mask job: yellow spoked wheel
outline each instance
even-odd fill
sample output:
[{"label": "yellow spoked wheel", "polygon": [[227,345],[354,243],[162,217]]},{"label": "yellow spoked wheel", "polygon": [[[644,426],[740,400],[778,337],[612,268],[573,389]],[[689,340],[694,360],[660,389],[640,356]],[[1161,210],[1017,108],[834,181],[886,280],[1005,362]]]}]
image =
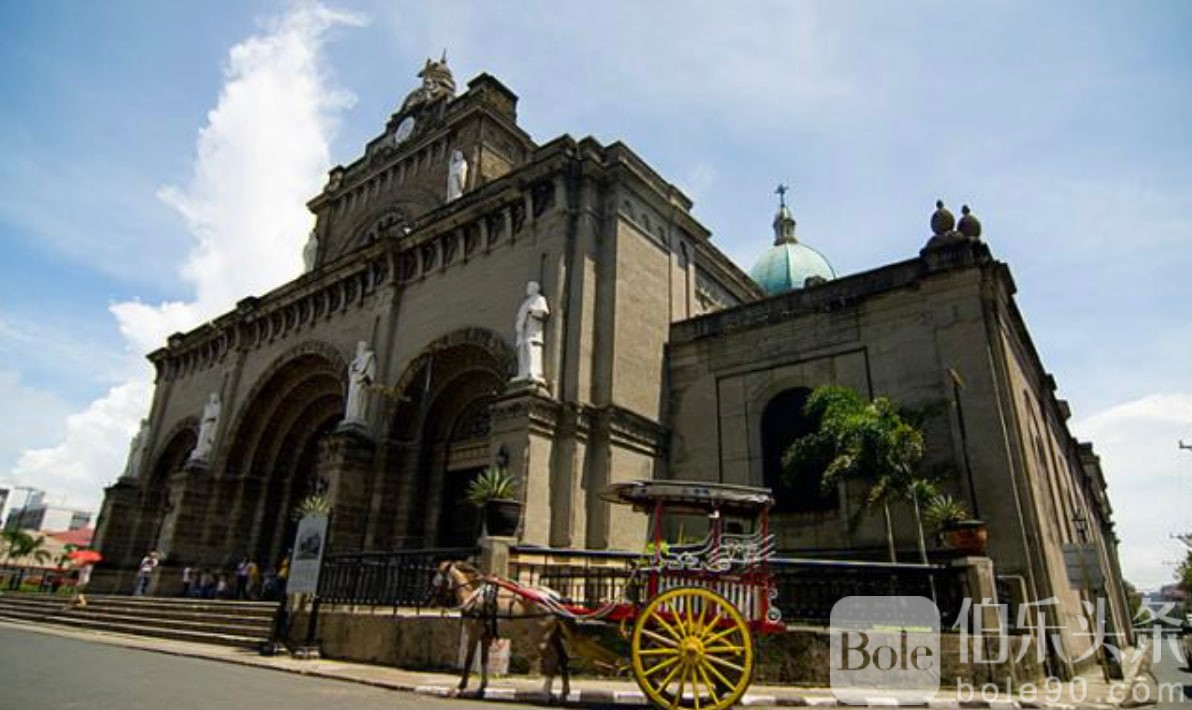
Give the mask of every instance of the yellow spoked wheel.
[{"label": "yellow spoked wheel", "polygon": [[631,641],[632,666],[636,681],[648,698],[658,707],[700,710],[721,710],[737,703],[749,685],[753,669],[753,652],[751,634],[748,626],[736,608],[720,595],[705,589],[692,587],[668,590],[651,600],[638,616]]}]

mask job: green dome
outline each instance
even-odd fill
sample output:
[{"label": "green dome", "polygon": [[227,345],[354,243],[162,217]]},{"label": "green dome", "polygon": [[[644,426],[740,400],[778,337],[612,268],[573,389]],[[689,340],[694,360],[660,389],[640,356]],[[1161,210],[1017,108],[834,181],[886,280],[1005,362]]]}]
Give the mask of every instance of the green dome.
[{"label": "green dome", "polygon": [[773,246],[766,251],[750,271],[751,278],[760,285],[767,295],[774,295],[804,287],[808,278],[817,277],[827,280],[833,279],[836,275],[832,267],[823,255],[816,250],[801,243],[784,242]]},{"label": "green dome", "polygon": [[782,204],[773,222],[775,237],[774,245],[763,254],[750,271],[751,278],[760,285],[768,296],[803,288],[807,285],[808,279],[825,280],[835,279],[836,273],[824,256],[816,250],[798,242],[795,233],[796,223],[787,206]]}]

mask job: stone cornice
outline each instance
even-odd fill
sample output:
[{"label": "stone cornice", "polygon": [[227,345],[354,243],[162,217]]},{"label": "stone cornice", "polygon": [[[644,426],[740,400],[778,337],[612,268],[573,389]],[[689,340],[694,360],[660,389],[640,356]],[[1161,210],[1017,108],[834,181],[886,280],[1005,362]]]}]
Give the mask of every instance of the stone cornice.
[{"label": "stone cornice", "polygon": [[[819,285],[793,291],[675,323],[670,329],[670,344],[676,345],[777,323],[798,315],[838,310],[885,292],[909,287],[934,274],[974,267],[1003,266],[992,258],[987,246],[979,242],[960,242],[933,250],[934,254],[895,263],[873,270],[831,280]],[[1008,275],[1008,270],[998,268],[997,273]]]}]

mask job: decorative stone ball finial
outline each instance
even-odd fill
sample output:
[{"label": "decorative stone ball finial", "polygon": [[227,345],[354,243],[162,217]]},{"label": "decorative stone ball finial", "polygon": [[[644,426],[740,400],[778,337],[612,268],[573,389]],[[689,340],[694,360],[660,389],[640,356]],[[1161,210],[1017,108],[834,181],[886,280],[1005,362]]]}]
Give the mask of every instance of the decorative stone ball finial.
[{"label": "decorative stone ball finial", "polygon": [[962,216],[959,221],[958,228],[961,233],[966,237],[973,239],[980,238],[982,230],[981,222],[972,214],[968,205],[962,205]]},{"label": "decorative stone ball finial", "polygon": [[942,200],[937,200],[936,205],[936,209],[931,218],[930,222],[932,231],[935,236],[944,236],[948,233],[954,230],[956,224],[954,215],[945,207]]}]

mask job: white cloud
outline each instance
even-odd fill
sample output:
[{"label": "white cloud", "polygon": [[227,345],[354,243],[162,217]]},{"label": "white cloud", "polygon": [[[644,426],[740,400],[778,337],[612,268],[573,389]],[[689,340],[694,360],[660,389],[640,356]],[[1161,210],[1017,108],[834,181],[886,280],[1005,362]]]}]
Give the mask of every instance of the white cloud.
[{"label": "white cloud", "polygon": [[12,479],[47,491],[49,503],[97,511],[102,497],[101,486],[115,478],[123,468],[127,444],[136,429],[136,424],[145,413],[150,394],[149,381],[137,381],[113,387],[105,396],[95,401],[85,410],[66,417],[66,438],[54,447],[24,450],[13,470]]},{"label": "white cloud", "polygon": [[303,4],[230,50],[224,70],[225,84],[198,137],[193,175],[187,185],[162,187],[158,196],[180,214],[197,242],[180,272],[194,288],[195,301],[151,305],[139,302],[116,303],[110,308],[127,343],[131,370],[139,373],[137,379],[112,387],[106,395],[67,419],[65,439],[55,447],[24,450],[9,478],[46,489],[51,499],[97,507],[103,485],[115,479],[123,468],[128,442],[149,407],[152,391],[143,354],[162,346],[169,333],[187,330],[233,306],[237,299],[272,288],[301,272],[301,248],[312,223],[304,201],[319,188],[329,162],[329,142],[336,127],[336,115],[353,103],[352,95],[337,87],[322,63],[321,50],[329,30],[336,25],[359,26],[364,18],[316,4]]},{"label": "white cloud", "polygon": [[[64,431],[62,424],[69,413],[69,405],[54,394],[25,384],[16,372],[0,371],[0,402],[19,403],[19,406],[0,406],[0,452],[16,452],[28,447],[48,445],[54,442]],[[0,461],[0,465],[10,466],[15,460]]]},{"label": "white cloud", "polygon": [[1120,550],[1123,573],[1128,580],[1142,588],[1154,588],[1173,581],[1173,563],[1183,558],[1183,546],[1171,538],[1173,534],[1191,531],[1188,512],[1192,507],[1192,452],[1180,450],[1177,446],[1179,439],[1189,440],[1192,433],[1192,393],[1152,394],[1151,395],[1109,408],[1073,424],[1072,429],[1080,438],[1092,441],[1105,471],[1118,532],[1122,539]]}]

